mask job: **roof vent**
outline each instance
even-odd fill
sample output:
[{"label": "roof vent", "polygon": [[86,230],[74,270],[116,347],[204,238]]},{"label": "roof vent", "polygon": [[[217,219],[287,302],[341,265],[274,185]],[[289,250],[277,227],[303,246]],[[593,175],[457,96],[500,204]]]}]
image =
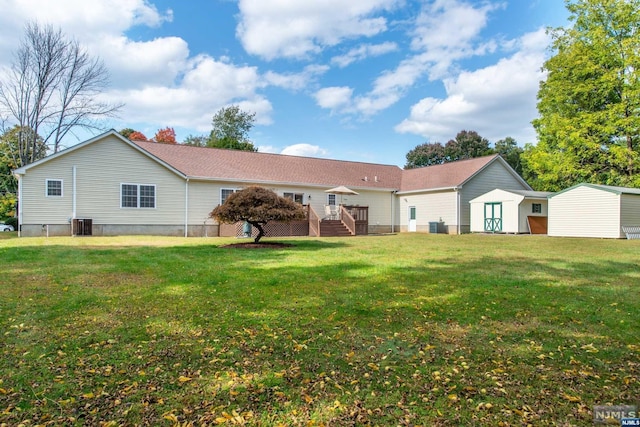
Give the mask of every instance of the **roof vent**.
[{"label": "roof vent", "polygon": [[379,182],[378,176],[375,176],[374,179],[375,182]]},{"label": "roof vent", "polygon": [[366,175],[363,179],[363,181],[367,182],[368,181],[368,177]]}]

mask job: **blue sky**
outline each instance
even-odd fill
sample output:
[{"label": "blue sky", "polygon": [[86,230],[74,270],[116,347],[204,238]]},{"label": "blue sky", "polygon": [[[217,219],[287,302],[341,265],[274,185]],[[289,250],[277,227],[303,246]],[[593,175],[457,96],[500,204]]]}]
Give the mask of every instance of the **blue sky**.
[{"label": "blue sky", "polygon": [[[7,67],[25,24],[31,20],[53,24],[84,44],[90,52],[101,57],[111,74],[111,85],[103,98],[125,104],[119,118],[108,121],[104,126],[119,129],[130,126],[152,137],[158,128],[173,127],[181,141],[188,135],[209,134],[212,117],[220,108],[234,104],[256,115],[256,124],[250,136],[259,151],[389,164],[404,165],[406,153],[423,142],[446,142],[463,129],[476,131],[492,142],[511,135],[522,145],[536,140],[530,123],[536,116],[536,95],[543,61],[549,54],[546,27],[566,25],[567,13],[561,0],[516,1],[412,0],[154,0],[0,0],[0,67]],[[65,144],[72,145],[79,141],[71,137]]]}]

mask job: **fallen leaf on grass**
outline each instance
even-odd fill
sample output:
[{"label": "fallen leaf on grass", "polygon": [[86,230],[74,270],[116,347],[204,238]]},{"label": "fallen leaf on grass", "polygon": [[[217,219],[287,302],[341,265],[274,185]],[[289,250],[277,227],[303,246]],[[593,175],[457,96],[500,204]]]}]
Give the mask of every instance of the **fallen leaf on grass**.
[{"label": "fallen leaf on grass", "polygon": [[581,398],[578,396],[572,396],[566,393],[563,393],[562,397],[566,400],[567,400],[571,402],[577,402],[581,401]]}]

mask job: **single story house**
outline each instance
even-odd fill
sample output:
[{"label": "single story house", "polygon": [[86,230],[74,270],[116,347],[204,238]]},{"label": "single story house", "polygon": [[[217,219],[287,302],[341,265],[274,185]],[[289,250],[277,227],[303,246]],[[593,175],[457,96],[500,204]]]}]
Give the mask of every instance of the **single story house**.
[{"label": "single story house", "polygon": [[470,200],[471,220],[471,232],[507,233],[520,234],[518,233],[547,234],[548,196],[553,193],[523,190],[508,190],[496,189]]},{"label": "single story house", "polygon": [[[224,227],[209,218],[209,212],[234,192],[250,185],[261,185],[307,206],[309,214],[308,224],[297,235],[321,235],[315,224],[325,220],[325,206],[343,205],[349,208],[345,213],[359,228],[358,234],[409,231],[463,233],[470,230],[469,201],[497,187],[531,190],[527,183],[498,155],[483,157],[405,171],[398,166],[199,147],[149,142],[131,141],[112,130],[14,171],[19,181],[19,219],[21,236],[89,234],[96,235],[139,234],[190,236],[211,236],[228,235]],[[356,191],[357,195],[330,194],[325,190],[342,185]]]},{"label": "single story house", "polygon": [[571,237],[625,238],[622,226],[640,226],[640,189],[639,189],[582,183],[549,196],[548,201],[549,208],[548,231],[548,236]]}]

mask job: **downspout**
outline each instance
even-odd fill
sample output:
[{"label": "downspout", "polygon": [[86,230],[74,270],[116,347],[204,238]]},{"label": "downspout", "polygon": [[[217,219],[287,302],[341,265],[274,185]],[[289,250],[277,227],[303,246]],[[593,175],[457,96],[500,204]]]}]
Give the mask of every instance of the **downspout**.
[{"label": "downspout", "polygon": [[73,220],[76,219],[77,211],[77,203],[76,194],[77,188],[76,186],[77,168],[75,164],[72,168],[72,208],[71,231],[71,236],[73,236]]},{"label": "downspout", "polygon": [[395,190],[391,192],[391,233],[395,233],[395,210],[396,194],[397,190]]},{"label": "downspout", "polygon": [[18,237],[21,237],[21,229],[23,221],[23,212],[21,200],[22,198],[22,188],[23,184],[22,175],[16,175],[18,178],[18,196],[17,203],[18,225]]},{"label": "downspout", "polygon": [[460,225],[461,219],[461,214],[460,210],[461,206],[461,195],[459,187],[456,187],[455,190],[457,194],[457,234],[460,235],[461,233],[461,223]]},{"label": "downspout", "polygon": [[185,226],[184,237],[188,237],[188,213],[189,199],[188,195],[189,191],[189,179],[187,176],[185,184]]}]

